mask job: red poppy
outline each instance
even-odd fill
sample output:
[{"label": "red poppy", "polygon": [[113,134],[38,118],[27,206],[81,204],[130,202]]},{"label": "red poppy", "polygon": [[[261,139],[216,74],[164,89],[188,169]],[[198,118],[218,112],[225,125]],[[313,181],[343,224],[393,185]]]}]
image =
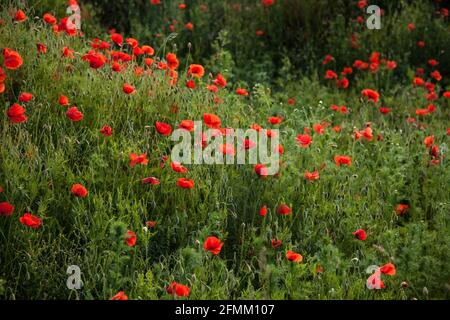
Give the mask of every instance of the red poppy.
[{"label": "red poppy", "polygon": [[327,80],[333,79],[337,79],[337,75],[334,71],[330,70],[327,70],[325,75],[325,79],[329,79]]},{"label": "red poppy", "polygon": [[219,73],[218,75],[217,73],[216,79],[213,80],[213,83],[218,86],[222,88],[224,88],[227,84],[227,82],[225,78]]},{"label": "red poppy", "polygon": [[318,180],[319,178],[319,173],[318,171],[308,172],[310,171],[305,171],[304,175],[305,179],[306,179],[310,181]]},{"label": "red poppy", "polygon": [[112,128],[109,126],[106,125],[101,128],[100,133],[106,137],[108,137],[112,135],[113,133]]},{"label": "red poppy", "polygon": [[219,146],[219,148],[220,152],[225,155],[230,155],[234,156],[236,153],[235,149],[233,144],[223,144]]},{"label": "red poppy", "polygon": [[409,209],[409,205],[407,204],[403,204],[401,203],[396,206],[395,211],[397,215],[405,215]]},{"label": "red poppy", "polygon": [[272,238],[271,243],[272,248],[277,249],[275,248],[279,248],[282,244],[282,241],[278,239],[273,239]]},{"label": "red poppy", "polygon": [[190,179],[183,178],[179,178],[176,183],[177,186],[181,188],[187,189],[191,189],[194,188],[195,182],[194,184],[194,180]]},{"label": "red poppy", "polygon": [[122,35],[117,33],[112,33],[110,37],[113,42],[119,46],[122,46],[123,42],[123,37]]},{"label": "red poppy", "polygon": [[7,111],[7,115],[9,119],[12,123],[21,123],[26,121],[27,119],[27,117],[25,115],[25,110],[23,107],[16,103],[14,103]]},{"label": "red poppy", "polygon": [[264,206],[260,208],[259,213],[260,216],[265,217],[267,214],[267,206],[264,205]]},{"label": "red poppy", "polygon": [[178,283],[174,281],[166,288],[166,292],[169,294],[178,296],[179,297],[188,297],[190,293],[190,288],[184,285]]},{"label": "red poppy", "polygon": [[249,94],[247,90],[242,88],[237,88],[236,91],[237,94],[243,96],[248,96]]},{"label": "red poppy", "polygon": [[19,10],[21,9],[17,10],[14,16],[14,20],[18,22],[22,22],[26,20],[27,18],[26,14],[21,10]]},{"label": "red poppy", "polygon": [[194,131],[194,121],[190,120],[182,120],[179,126],[180,129],[184,129],[191,132]]},{"label": "red poppy", "polygon": [[119,291],[117,294],[110,298],[112,299],[109,300],[128,300],[128,296],[126,295],[124,291]]},{"label": "red poppy", "polygon": [[147,158],[147,153],[145,153],[140,155],[134,154],[136,153],[131,153],[129,156],[130,162],[129,164],[131,168],[138,164],[147,165],[149,161]]},{"label": "red poppy", "polygon": [[19,217],[19,220],[23,225],[36,229],[40,227],[42,223],[42,221],[40,218],[29,213],[25,213],[22,217]]},{"label": "red poppy", "polygon": [[177,69],[179,65],[179,62],[177,58],[176,54],[172,53],[168,53],[166,57],[168,67],[172,70]]},{"label": "red poppy", "polygon": [[181,164],[177,162],[171,162],[171,167],[173,170],[174,171],[178,173],[187,173],[188,171],[188,169]]},{"label": "red poppy", "polygon": [[434,71],[429,75],[433,78],[438,81],[441,81],[442,79],[442,77],[439,71],[437,70],[435,71]]},{"label": "red poppy", "polygon": [[3,49],[4,63],[5,67],[11,70],[15,70],[19,68],[23,63],[23,60],[19,53],[8,48],[4,48],[6,49]]},{"label": "red poppy", "polygon": [[49,13],[45,13],[43,16],[43,20],[48,24],[53,25],[57,23],[57,19],[52,15]]},{"label": "red poppy", "polygon": [[264,7],[268,7],[274,5],[275,1],[276,0],[261,0],[261,2]]},{"label": "red poppy", "polygon": [[221,125],[221,121],[219,117],[213,114],[204,114],[203,117],[203,119],[205,123],[209,128],[213,128],[217,129],[220,128]]},{"label": "red poppy", "polygon": [[162,134],[163,136],[167,136],[171,134],[172,130],[172,126],[166,123],[157,121],[155,125],[155,127],[158,133]]},{"label": "red poppy", "polygon": [[289,250],[286,254],[286,258],[290,261],[298,263],[302,261],[303,259],[302,255],[299,254],[294,252],[294,251]]},{"label": "red poppy", "polygon": [[92,50],[86,54],[82,57],[82,60],[90,62],[89,63],[91,68],[96,69],[100,68],[106,63],[107,59],[105,56]]},{"label": "red poppy", "polygon": [[14,206],[7,202],[0,202],[0,216],[11,216],[14,211]]},{"label": "red poppy", "polygon": [[76,106],[69,108],[66,113],[66,116],[71,120],[75,122],[80,121],[82,120],[84,116],[83,113],[78,110]]},{"label": "red poppy", "polygon": [[33,98],[33,95],[32,94],[27,92],[24,92],[20,94],[18,99],[20,100],[18,101],[25,103],[29,101]]},{"label": "red poppy", "polygon": [[292,211],[292,209],[288,206],[286,204],[282,204],[278,207],[277,212],[278,214],[283,215],[289,215]]},{"label": "red poppy", "polygon": [[123,89],[124,93],[129,94],[131,94],[135,92],[135,88],[129,84],[127,83],[126,82],[123,86]]},{"label": "red poppy", "polygon": [[133,231],[129,230],[128,229],[126,236],[126,244],[130,247],[136,246],[135,245],[137,240],[137,236],[136,235]]},{"label": "red poppy", "polygon": [[274,125],[279,124],[282,122],[282,119],[278,117],[269,117],[268,122]]},{"label": "red poppy", "polygon": [[196,78],[202,78],[204,75],[205,71],[202,65],[196,64],[191,64],[187,72],[188,76],[192,76]]},{"label": "red poppy", "polygon": [[268,176],[268,168],[263,164],[257,164],[254,166],[254,170],[257,175],[261,177],[265,177]]},{"label": "red poppy", "polygon": [[301,144],[299,145],[303,148],[307,148],[312,142],[312,137],[308,134],[303,134],[305,135],[300,134],[298,136],[297,134],[296,140]]},{"label": "red poppy", "polygon": [[214,255],[218,255],[220,252],[224,243],[220,241],[217,237],[211,236],[210,235],[205,241],[203,246],[205,251],[209,251]]},{"label": "red poppy", "polygon": [[148,177],[143,179],[142,178],[142,183],[144,184],[159,185],[160,183],[159,179],[158,179],[154,177]]},{"label": "red poppy", "polygon": [[377,91],[370,89],[365,89],[363,90],[362,90],[361,94],[365,97],[370,101],[375,102],[373,103],[378,103],[380,95]]},{"label": "red poppy", "polygon": [[62,95],[59,98],[58,102],[61,106],[65,106],[69,105],[69,100],[66,96]]},{"label": "red poppy", "polygon": [[357,239],[362,241],[366,240],[367,237],[366,232],[366,231],[362,229],[359,229],[354,232],[351,234],[355,235],[355,239],[356,237]]},{"label": "red poppy", "polygon": [[396,270],[395,266],[391,263],[390,262],[380,267],[381,274],[382,273],[390,276],[394,276],[396,274]]},{"label": "red poppy", "polygon": [[45,54],[47,52],[47,48],[44,44],[40,43],[37,44],[37,49],[38,53]]},{"label": "red poppy", "polygon": [[352,162],[351,157],[347,156],[340,155],[336,155],[334,158],[335,164],[338,166],[344,165],[351,166]]},{"label": "red poppy", "polygon": [[84,198],[88,196],[88,191],[83,185],[79,184],[74,184],[71,189],[71,193],[75,196],[77,197]]},{"label": "red poppy", "polygon": [[194,27],[194,25],[190,22],[189,22],[185,24],[185,29],[192,31]]}]

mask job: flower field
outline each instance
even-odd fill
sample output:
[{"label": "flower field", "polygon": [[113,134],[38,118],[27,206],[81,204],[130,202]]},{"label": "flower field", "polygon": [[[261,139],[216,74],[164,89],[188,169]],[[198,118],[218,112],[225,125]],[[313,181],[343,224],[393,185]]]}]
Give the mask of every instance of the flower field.
[{"label": "flower field", "polygon": [[[381,1],[381,30],[371,30],[366,25],[368,1],[336,1],[334,17],[326,7],[335,1],[238,0],[234,1],[101,1],[30,1],[2,0],[0,10],[0,281],[0,299],[139,299],[321,299],[448,299],[450,295],[450,43],[449,4],[444,1]],[[223,139],[215,152],[226,157],[262,148],[252,137],[233,144],[224,139],[238,129],[251,129],[272,141],[270,153],[278,158],[276,174],[270,174],[269,163],[182,163],[174,159],[174,132],[193,134],[200,123],[202,130],[192,144],[205,151],[212,140]],[[67,7],[80,10],[81,27],[71,22]]]}]

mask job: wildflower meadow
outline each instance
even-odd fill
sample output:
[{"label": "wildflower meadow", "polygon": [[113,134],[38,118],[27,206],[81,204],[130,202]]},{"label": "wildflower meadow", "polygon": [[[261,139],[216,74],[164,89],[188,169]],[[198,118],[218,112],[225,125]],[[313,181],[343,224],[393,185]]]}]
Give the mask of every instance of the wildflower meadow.
[{"label": "wildflower meadow", "polygon": [[5,300],[226,300],[446,300],[450,298],[450,27],[447,1],[295,0],[0,0],[0,299]]}]

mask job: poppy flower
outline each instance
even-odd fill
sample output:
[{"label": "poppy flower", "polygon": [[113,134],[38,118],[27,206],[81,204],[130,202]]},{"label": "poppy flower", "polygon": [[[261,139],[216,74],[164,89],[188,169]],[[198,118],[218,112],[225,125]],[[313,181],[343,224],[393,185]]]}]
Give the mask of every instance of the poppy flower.
[{"label": "poppy flower", "polygon": [[450,99],[450,91],[447,91],[443,93],[443,97],[448,98]]},{"label": "poppy flower", "polygon": [[190,179],[183,178],[179,178],[176,183],[177,186],[181,188],[187,189],[191,189],[194,188],[195,182],[194,184],[194,180]]},{"label": "poppy flower", "polygon": [[137,236],[136,235],[133,231],[129,230],[128,229],[126,236],[126,244],[130,247],[136,246],[135,245],[137,240]]},{"label": "poppy flower", "polygon": [[20,100],[18,101],[25,103],[29,101],[33,98],[33,95],[32,94],[27,92],[24,92],[20,94],[18,99]]},{"label": "poppy flower", "polygon": [[61,106],[65,106],[69,105],[69,100],[66,96],[62,95],[59,98],[58,102]]},{"label": "poppy flower", "polygon": [[337,87],[338,88],[347,89],[349,85],[349,81],[348,79],[344,77],[344,78],[339,79],[336,83]]},{"label": "poppy flower", "polygon": [[27,117],[25,115],[25,110],[23,107],[16,103],[14,103],[7,111],[7,115],[9,119],[12,123],[21,123],[26,121],[27,119]]},{"label": "poppy flower", "polygon": [[0,202],[0,216],[11,216],[14,211],[14,206],[7,202]]},{"label": "poppy flower", "polygon": [[74,184],[71,189],[72,196],[73,195],[77,197],[84,198],[88,196],[88,191],[83,185],[79,184]]},{"label": "poppy flower", "polygon": [[3,51],[4,63],[5,67],[11,70],[15,70],[19,68],[23,63],[23,60],[19,53],[8,48],[4,48]]},{"label": "poppy flower", "polygon": [[387,114],[391,112],[391,109],[386,107],[380,107],[379,109],[380,113],[385,114]]},{"label": "poppy flower", "polygon": [[257,175],[261,177],[265,177],[268,176],[268,168],[263,164],[257,164],[254,166],[254,170]]},{"label": "poppy flower", "polygon": [[366,231],[362,229],[359,229],[354,232],[351,234],[355,235],[355,238],[362,241],[366,240],[367,237],[366,232]]},{"label": "poppy flower", "polygon": [[249,94],[247,90],[242,88],[237,88],[236,91],[237,94],[243,96],[248,96]]},{"label": "poppy flower", "polygon": [[337,79],[337,75],[334,71],[330,70],[327,70],[325,75],[325,79],[329,79],[327,80],[333,79]]},{"label": "poppy flower", "polygon": [[160,183],[159,179],[158,179],[154,177],[148,177],[143,179],[142,178],[142,183],[144,184],[159,185]]},{"label": "poppy flower", "polygon": [[278,207],[277,212],[278,214],[283,215],[289,215],[292,211],[292,209],[288,206],[286,204],[282,204]]},{"label": "poppy flower", "polygon": [[29,213],[25,213],[22,217],[19,217],[19,220],[23,225],[36,229],[40,227],[42,223],[42,221],[40,218]]},{"label": "poppy flower", "polygon": [[380,268],[381,273],[391,276],[394,276],[396,274],[396,270],[395,266],[391,263],[387,263],[381,267]]},{"label": "poppy flower", "polygon": [[434,70],[431,74],[430,72],[430,76],[436,80],[437,81],[441,81],[442,79],[442,77],[439,71],[437,69],[435,72]]},{"label": "poppy flower", "polygon": [[205,72],[204,68],[202,65],[196,64],[191,64],[189,67],[187,72],[188,76],[191,76],[199,79],[203,77]]},{"label": "poppy flower", "polygon": [[219,150],[222,154],[226,155],[230,155],[235,156],[236,152],[233,144],[223,144],[219,146]]},{"label": "poppy flower", "polygon": [[268,122],[274,125],[279,124],[282,122],[282,119],[278,117],[269,117],[268,120]]},{"label": "poppy flower", "polygon": [[227,82],[225,78],[219,73],[213,81],[214,84],[222,88],[224,88],[227,84]]},{"label": "poppy flower", "polygon": [[306,179],[310,181],[318,180],[319,178],[319,173],[318,171],[308,172],[310,171],[305,171],[304,175],[305,179]]},{"label": "poppy flower", "polygon": [[314,124],[313,127],[313,129],[317,134],[322,135],[326,132],[325,131],[324,128],[322,124]]},{"label": "poppy flower", "polygon": [[177,69],[179,65],[179,62],[177,58],[176,54],[172,53],[168,53],[166,57],[168,67],[172,70]]},{"label": "poppy flower", "polygon": [[126,82],[123,86],[123,89],[124,93],[129,94],[131,94],[135,92],[135,88],[129,84],[127,83]]},{"label": "poppy flower", "polygon": [[282,241],[278,239],[273,239],[272,238],[271,243],[272,248],[277,249],[275,248],[279,248],[282,244]]},{"label": "poppy flower", "polygon": [[119,291],[117,294],[110,298],[112,299],[109,300],[128,300],[128,296],[126,295],[124,291]]},{"label": "poppy flower", "polygon": [[375,102],[373,103],[378,103],[378,102],[380,95],[377,91],[370,89],[366,89],[362,90],[361,94],[365,97],[370,101]]},{"label": "poppy flower", "polygon": [[148,161],[147,157],[147,153],[145,153],[140,155],[134,154],[136,153],[132,153],[129,155],[130,163],[129,162],[130,167],[133,167],[138,164],[147,165],[149,161]]},{"label": "poppy flower", "polygon": [[35,46],[37,46],[37,49],[38,53],[45,54],[47,52],[47,48],[44,44],[40,43],[39,43]]},{"label": "poppy flower", "polygon": [[286,258],[290,261],[298,263],[302,261],[303,259],[302,255],[299,254],[294,252],[294,251],[289,250],[286,254]]},{"label": "poppy flower", "polygon": [[300,134],[298,135],[297,135],[296,139],[299,143],[302,148],[307,148],[312,142],[312,137],[308,134],[303,134],[305,135]]},{"label": "poppy flower", "polygon": [[397,215],[405,215],[409,209],[409,205],[407,204],[403,204],[401,203],[396,206],[395,211]]},{"label": "poppy flower", "polygon": [[76,106],[69,108],[66,113],[66,116],[71,120],[75,122],[80,121],[82,120],[84,116],[83,113],[78,110]]},{"label": "poppy flower", "polygon": [[110,37],[113,42],[119,46],[122,46],[123,42],[123,37],[122,35],[117,33],[112,33]]},{"label": "poppy flower", "polygon": [[156,127],[157,132],[164,136],[167,136],[171,134],[172,130],[172,126],[166,123],[157,121],[155,124],[155,129]]},{"label": "poppy flower", "polygon": [[51,14],[49,13],[45,13],[43,16],[43,20],[48,24],[53,25],[57,23],[57,19]]},{"label": "poppy flower", "polygon": [[211,236],[205,240],[205,241],[203,246],[205,251],[209,251],[214,255],[218,255],[220,252],[224,243],[220,241],[217,237]]},{"label": "poppy flower", "polygon": [[261,0],[261,2],[264,7],[268,7],[274,5],[275,1],[276,0]]},{"label": "poppy flower", "polygon": [[335,164],[338,166],[344,165],[351,166],[352,162],[351,157],[347,156],[340,155],[336,155],[334,158]]},{"label": "poppy flower", "polygon": [[178,296],[179,297],[188,297],[190,293],[190,288],[184,285],[178,283],[174,281],[166,288],[166,292],[169,294]]},{"label": "poppy flower", "polygon": [[22,22],[26,20],[27,18],[26,14],[21,10],[19,10],[21,9],[17,10],[14,16],[14,20],[17,22]]},{"label": "poppy flower", "polygon": [[182,129],[186,130],[190,132],[194,131],[194,121],[190,120],[182,120],[179,126],[180,129]]},{"label": "poppy flower", "polygon": [[173,170],[174,171],[178,173],[187,173],[188,171],[188,169],[181,164],[177,162],[171,162],[171,167]]},{"label": "poppy flower", "polygon": [[89,62],[91,68],[96,69],[100,68],[106,63],[107,59],[105,56],[99,53],[92,51],[90,51],[90,52],[82,56],[82,60]]},{"label": "poppy flower", "polygon": [[106,125],[101,128],[100,133],[106,137],[108,137],[112,135],[113,133],[112,128],[109,126]]},{"label": "poppy flower", "polygon": [[260,208],[259,213],[260,216],[265,217],[267,214],[267,206],[264,205],[264,206]]},{"label": "poppy flower", "polygon": [[203,119],[206,125],[210,128],[218,129],[221,125],[221,121],[219,117],[213,114],[204,114],[203,117]]},{"label": "poppy flower", "polygon": [[425,137],[424,142],[424,143],[426,146],[428,148],[432,146],[434,142],[434,136],[432,135],[433,136],[429,136]]},{"label": "poppy flower", "polygon": [[188,30],[192,31],[194,28],[194,27],[193,23],[189,22],[185,24],[185,29]]}]

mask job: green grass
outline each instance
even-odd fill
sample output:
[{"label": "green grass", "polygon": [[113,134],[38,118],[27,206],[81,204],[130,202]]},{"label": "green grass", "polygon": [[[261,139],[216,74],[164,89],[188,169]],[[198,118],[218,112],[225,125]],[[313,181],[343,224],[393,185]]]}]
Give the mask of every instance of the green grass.
[{"label": "green grass", "polygon": [[[108,299],[122,289],[132,299],[173,299],[164,289],[174,280],[191,288],[190,299],[449,299],[449,254],[450,171],[447,153],[437,165],[429,165],[430,158],[423,141],[426,136],[435,135],[435,145],[448,149],[449,101],[442,97],[435,101],[437,112],[417,120],[427,126],[423,130],[405,120],[409,116],[415,117],[415,108],[424,108],[429,104],[423,97],[424,91],[412,87],[410,77],[416,66],[400,59],[403,80],[395,81],[386,70],[373,75],[359,71],[348,90],[339,90],[324,81],[322,69],[282,83],[273,91],[265,83],[254,86],[248,99],[233,93],[239,82],[234,82],[218,92],[224,104],[214,104],[214,95],[204,88],[212,80],[207,73],[195,91],[184,87],[187,66],[194,61],[188,56],[180,58],[178,86],[170,87],[162,71],[153,68],[151,75],[135,76],[135,65],[144,66],[141,60],[130,63],[123,73],[113,73],[108,65],[95,71],[79,58],[90,49],[88,39],[55,35],[41,20],[30,18],[22,24],[13,24],[6,9],[1,11],[0,48],[8,47],[20,53],[25,63],[17,71],[7,70],[6,91],[1,96],[0,139],[0,202],[7,201],[16,206],[13,216],[0,218],[0,298],[9,299]],[[253,123],[280,129],[280,142],[285,148],[279,177],[258,178],[251,165],[188,165],[188,177],[196,182],[192,190],[179,189],[175,184],[181,175],[172,171],[168,160],[164,169],[160,168],[161,156],[169,155],[174,142],[156,133],[155,121],[164,121],[175,127],[184,119],[201,120],[204,113],[214,113],[220,117],[224,128],[249,128]],[[393,262],[397,269],[395,277],[382,276],[387,288],[373,291],[366,288],[367,268],[371,265],[381,265]],[[299,148],[295,138],[304,129],[324,120],[343,127],[340,134],[328,128],[323,136],[312,132],[313,144],[307,149]],[[5,112],[24,91],[33,93],[33,99],[25,104],[28,122],[11,124]],[[361,99],[360,91],[366,88],[380,89],[383,104],[392,108],[391,114],[383,115],[371,104]],[[67,267],[73,264],[80,266],[84,285],[80,291],[66,289]],[[85,115],[82,121],[73,124],[65,115],[66,108],[56,103],[62,93]],[[218,256],[203,251],[203,242],[212,234],[226,243]],[[35,230],[21,224],[18,217],[29,211],[43,219],[42,227]],[[371,121],[375,139],[371,142],[353,139],[354,128],[361,129]],[[149,165],[130,168],[128,155],[132,153],[148,153]],[[81,183],[90,191],[87,198],[76,198],[69,193],[73,183]],[[337,167],[332,158],[337,154],[352,156],[352,167]],[[320,179],[311,183],[303,178],[304,170],[320,169]],[[125,234],[128,229],[137,233],[137,245],[131,248],[125,245]],[[288,249],[304,255],[301,263],[293,263],[284,258]],[[396,216],[395,205],[406,200],[411,208],[405,216]],[[345,105],[352,110],[348,115],[335,114],[329,109],[332,104]],[[294,209],[289,216],[279,216],[275,210],[282,202]],[[366,241],[357,241],[351,233],[361,227],[369,233]],[[76,50],[76,59],[60,58],[64,45]],[[271,126],[266,119],[275,114],[284,115],[285,119],[279,126]],[[143,185],[140,179],[153,175],[162,181],[158,186]],[[112,137],[103,137],[99,132],[103,125],[110,125],[114,131]],[[136,87],[136,93],[125,95],[121,88],[126,82]],[[49,50],[45,55],[37,55],[36,43],[44,43]],[[279,249],[271,248],[270,239],[281,239],[283,243]],[[258,213],[263,204],[268,206],[268,215],[262,219]],[[143,229],[147,220],[157,220],[156,228]],[[297,99],[294,107],[287,104],[288,96]],[[171,48],[159,47],[158,54],[166,53]],[[323,267],[323,273],[315,272],[319,265]],[[320,57],[311,65],[320,66]],[[408,288],[400,286],[406,280]],[[378,133],[384,138],[377,142]]]}]

